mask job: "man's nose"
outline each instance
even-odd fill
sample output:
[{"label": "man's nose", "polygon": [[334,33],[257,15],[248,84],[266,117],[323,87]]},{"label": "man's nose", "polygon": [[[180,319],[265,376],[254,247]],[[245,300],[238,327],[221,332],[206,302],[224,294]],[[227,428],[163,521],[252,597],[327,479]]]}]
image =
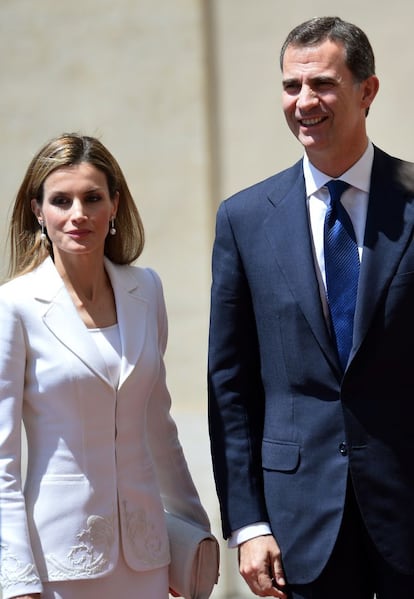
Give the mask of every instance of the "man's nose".
[{"label": "man's nose", "polygon": [[312,88],[308,86],[303,86],[300,91],[297,101],[296,106],[302,110],[307,110],[312,107],[318,104],[318,96]]}]

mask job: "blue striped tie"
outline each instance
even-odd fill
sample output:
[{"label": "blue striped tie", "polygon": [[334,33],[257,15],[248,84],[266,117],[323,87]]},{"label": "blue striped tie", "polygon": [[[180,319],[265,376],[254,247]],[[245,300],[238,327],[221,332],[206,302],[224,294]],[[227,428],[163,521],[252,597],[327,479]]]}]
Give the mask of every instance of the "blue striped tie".
[{"label": "blue striped tie", "polygon": [[327,295],[334,336],[342,369],[345,370],[352,345],[354,317],[357,293],[360,262],[354,229],[350,218],[340,201],[341,195],[350,185],[340,180],[331,180],[326,184],[330,193],[331,201],[325,217],[324,230],[324,246]]}]

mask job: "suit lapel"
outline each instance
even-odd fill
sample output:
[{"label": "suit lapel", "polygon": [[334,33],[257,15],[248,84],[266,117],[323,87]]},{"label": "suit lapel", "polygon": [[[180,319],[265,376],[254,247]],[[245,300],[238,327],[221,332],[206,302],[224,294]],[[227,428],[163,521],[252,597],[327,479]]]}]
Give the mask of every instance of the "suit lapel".
[{"label": "suit lapel", "polygon": [[337,360],[325,319],[320,294],[320,289],[315,268],[313,245],[311,240],[304,179],[303,174],[302,161],[298,161],[292,168],[287,170],[282,180],[278,181],[278,188],[269,194],[269,213],[264,225],[266,233],[272,247],[272,258],[275,259],[289,287],[322,349],[334,368],[337,368]]},{"label": "suit lapel", "polygon": [[354,348],[351,354],[351,358],[360,346],[369,328],[378,305],[393,277],[403,254],[413,235],[414,215],[414,198],[413,173],[403,171],[408,167],[408,163],[404,163],[389,156],[376,147],[372,173],[366,227],[355,318]]}]

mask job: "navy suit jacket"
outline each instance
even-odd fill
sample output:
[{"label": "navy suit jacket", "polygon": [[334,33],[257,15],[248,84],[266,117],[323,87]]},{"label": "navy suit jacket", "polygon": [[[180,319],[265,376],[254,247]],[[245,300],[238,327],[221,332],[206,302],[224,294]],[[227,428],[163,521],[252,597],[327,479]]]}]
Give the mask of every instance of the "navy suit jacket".
[{"label": "navy suit jacket", "polygon": [[373,540],[385,559],[402,572],[414,574],[414,166],[375,149],[352,348],[348,365],[343,377],[323,313],[310,236],[302,162],[229,198],[219,207],[213,258],[209,361],[209,416],[213,464],[225,538],[238,528],[260,521],[268,521],[280,546],[287,577],[290,583],[304,584],[313,581],[325,566],[337,538],[344,506],[348,474],[350,473],[362,514]]}]

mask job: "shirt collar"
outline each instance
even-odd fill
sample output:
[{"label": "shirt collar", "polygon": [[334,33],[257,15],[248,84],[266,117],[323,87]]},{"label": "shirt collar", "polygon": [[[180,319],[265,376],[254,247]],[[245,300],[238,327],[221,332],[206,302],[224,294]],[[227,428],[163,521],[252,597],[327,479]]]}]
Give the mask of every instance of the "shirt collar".
[{"label": "shirt collar", "polygon": [[[371,173],[374,155],[373,143],[369,140],[367,148],[361,158],[349,169],[341,175],[340,179],[348,183],[352,186],[369,194]],[[303,158],[303,168],[307,197],[311,196],[326,184],[333,177],[330,177],[312,165],[306,153]]]}]

